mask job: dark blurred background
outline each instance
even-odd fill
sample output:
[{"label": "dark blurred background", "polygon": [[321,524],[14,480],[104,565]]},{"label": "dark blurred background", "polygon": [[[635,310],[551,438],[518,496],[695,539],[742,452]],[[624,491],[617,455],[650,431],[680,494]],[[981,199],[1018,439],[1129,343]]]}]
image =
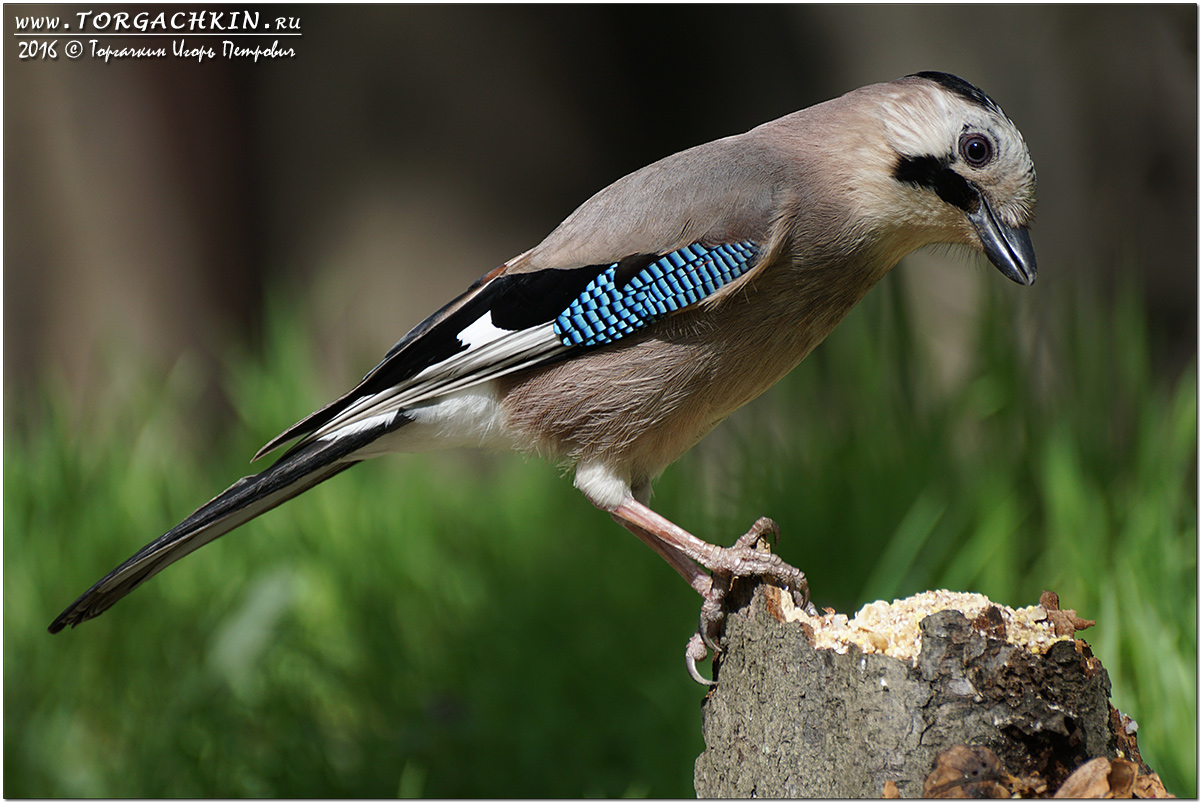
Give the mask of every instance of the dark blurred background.
[{"label": "dark blurred background", "polygon": [[[290,285],[325,347],[321,367],[336,388],[363,370],[360,348],[376,353],[479,275],[534,244],[590,194],[629,171],[677,150],[749,127],[859,86],[930,68],[957,73],[991,93],[1022,128],[1039,169],[1039,208],[1034,235],[1043,286],[1078,281],[1111,293],[1131,282],[1144,291],[1164,370],[1177,369],[1194,347],[1196,282],[1196,11],[1194,6],[640,6],[320,6],[251,8],[303,18],[296,58],[244,64],[227,60],[19,61],[14,47],[5,47],[5,377],[11,393],[46,369],[63,370],[78,405],[105,380],[93,355],[99,345],[167,367],[187,348],[216,363],[231,341],[255,341],[265,285]],[[968,306],[976,284],[995,277],[959,268],[957,259],[920,255],[941,268],[901,271],[898,281],[926,283],[912,293],[920,318],[935,322]],[[52,13],[71,19],[76,6],[58,6]]]},{"label": "dark blurred background", "polygon": [[[64,59],[19,60],[14,17],[120,9],[82,6],[4,6],[5,796],[689,795],[702,692],[684,678],[681,654],[697,602],[642,546],[597,514],[546,465],[464,455],[394,459],[353,471],[173,569],[100,620],[50,639],[42,627],[86,585],[236,477],[262,440],[352,385],[398,337],[476,278],[537,242],[592,192],[657,158],[870,84],[926,69],[954,72],[990,93],[1023,131],[1038,168],[1037,285],[1021,290],[957,252],[918,252],[880,285],[788,385],[734,417],[662,479],[663,512],[726,543],[758,514],[775,514],[784,526],[783,556],[821,579],[822,602],[842,607],[943,581],[958,589],[1011,588],[1014,607],[1048,586],[1087,602],[1120,705],[1132,705],[1178,793],[1195,793],[1195,397],[1197,236],[1197,7],[1140,5],[248,6],[265,17],[299,17],[296,58],[272,60]],[[918,388],[882,386],[905,348],[918,349],[933,379]],[[820,384],[855,357],[859,395]],[[920,416],[939,392],[954,409],[945,432]],[[930,446],[920,455],[885,439],[889,429]],[[968,567],[935,571],[941,553],[966,555]],[[1007,449],[1011,464],[978,456],[987,442]],[[912,340],[890,337],[899,318],[912,322]]]}]

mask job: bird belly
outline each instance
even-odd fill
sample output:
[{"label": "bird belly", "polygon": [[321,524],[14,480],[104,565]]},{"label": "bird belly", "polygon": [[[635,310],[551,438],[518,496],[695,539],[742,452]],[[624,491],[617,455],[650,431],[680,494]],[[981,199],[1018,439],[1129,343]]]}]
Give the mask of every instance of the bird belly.
[{"label": "bird belly", "polygon": [[884,271],[873,269],[851,270],[776,270],[717,305],[690,309],[657,322],[652,329],[559,363],[499,378],[496,383],[506,429],[540,453],[582,466],[605,465],[605,472],[635,486],[648,482],[740,407],[759,396],[795,367],[833,329]]},{"label": "bird belly", "polygon": [[570,361],[499,380],[505,428],[545,456],[573,464],[606,466],[607,472],[633,485],[653,478],[735,410],[759,395],[794,367],[803,354],[785,356],[781,359],[751,360],[735,352],[714,352],[685,337],[677,340],[655,336],[589,353]]}]

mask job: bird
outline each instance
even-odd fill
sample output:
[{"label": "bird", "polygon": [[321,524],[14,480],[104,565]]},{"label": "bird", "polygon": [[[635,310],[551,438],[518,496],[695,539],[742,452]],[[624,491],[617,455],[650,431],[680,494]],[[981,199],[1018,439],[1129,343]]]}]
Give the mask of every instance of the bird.
[{"label": "bird", "polygon": [[535,246],[493,269],[402,337],[352,390],[283,431],[256,454],[254,460],[291,443],[274,465],[241,479],[96,582],[49,625],[51,634],[93,618],[174,561],[352,466],[376,455],[467,446],[532,452],[574,470],[573,483],[587,499],[657,552],[702,598],[700,624],[685,648],[686,667],[695,680],[712,685],[695,668],[715,644],[725,594],[734,577],[760,576],[787,589],[810,610],[806,576],[759,544],[779,529],[763,517],[729,548],[707,543],[648,507],[653,480],[729,415],[761,394],[799,364],[882,277],[906,255],[928,245],[951,245],[982,253],[1008,280],[1031,285],[1038,269],[1029,233],[1036,201],[1036,170],[1022,134],[994,100],[968,81],[946,72],[924,71],[860,88],[737,134],[675,153],[621,178],[585,201]]}]

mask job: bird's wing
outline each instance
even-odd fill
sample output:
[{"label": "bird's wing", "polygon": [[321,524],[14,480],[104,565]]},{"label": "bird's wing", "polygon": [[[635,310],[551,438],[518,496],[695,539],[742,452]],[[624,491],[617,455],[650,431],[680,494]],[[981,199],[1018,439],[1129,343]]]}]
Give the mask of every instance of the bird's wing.
[{"label": "bird's wing", "polygon": [[313,441],[391,427],[403,410],[510,373],[569,357],[571,351],[608,345],[649,325],[661,317],[704,300],[749,272],[757,264],[762,245],[751,240],[706,245],[695,243],[661,253],[631,254],[615,262],[520,273],[502,268],[481,279],[471,289],[410,331],[352,391],[288,429],[265,446],[260,455],[298,436],[297,448]]},{"label": "bird's wing", "polygon": [[762,127],[682,151],[624,177],[587,200],[541,243],[478,280],[471,288],[407,333],[353,390],[284,431],[261,449],[256,458],[295,438],[301,445],[314,439],[388,425],[403,409],[509,373],[566,358],[571,349],[606,345],[674,311],[708,298],[765,261],[770,256],[781,177],[790,170],[785,154]]}]

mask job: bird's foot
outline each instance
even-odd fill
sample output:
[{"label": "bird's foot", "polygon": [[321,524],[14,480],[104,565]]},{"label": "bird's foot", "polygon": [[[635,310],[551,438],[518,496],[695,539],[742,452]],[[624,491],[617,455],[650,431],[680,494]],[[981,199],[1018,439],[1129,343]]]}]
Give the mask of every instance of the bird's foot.
[{"label": "bird's foot", "polygon": [[803,572],[785,562],[777,555],[770,552],[770,545],[778,541],[779,527],[773,520],[763,516],[729,548],[714,547],[710,559],[702,562],[712,573],[712,587],[702,608],[702,614],[710,617],[716,615],[723,617],[724,601],[735,577],[760,577],[781,587],[790,590],[797,605],[806,609],[810,606],[807,581]]},{"label": "bird's foot", "polygon": [[725,602],[734,578],[756,576],[791,592],[796,606],[816,613],[809,600],[807,582],[803,573],[771,553],[768,539],[777,539],[779,530],[775,522],[762,517],[730,547],[720,547],[701,540],[657,513],[629,494],[616,508],[608,510],[612,517],[663,557],[704,599],[698,628],[688,642],[685,655],[688,672],[698,682],[708,685],[714,684],[698,674],[696,663],[705,659],[711,651],[720,652],[717,641],[725,616]]},{"label": "bird's foot", "polygon": [[713,681],[705,679],[697,670],[696,664],[703,661],[711,651],[718,654],[721,650],[717,640],[726,615],[725,601],[735,577],[761,577],[790,591],[796,605],[815,614],[816,610],[809,599],[807,581],[804,574],[769,551],[769,546],[778,541],[779,527],[773,520],[762,517],[730,547],[714,547],[702,562],[711,572],[711,584],[703,596],[699,626],[688,642],[685,652],[687,669],[692,678],[701,684],[714,685]]}]

